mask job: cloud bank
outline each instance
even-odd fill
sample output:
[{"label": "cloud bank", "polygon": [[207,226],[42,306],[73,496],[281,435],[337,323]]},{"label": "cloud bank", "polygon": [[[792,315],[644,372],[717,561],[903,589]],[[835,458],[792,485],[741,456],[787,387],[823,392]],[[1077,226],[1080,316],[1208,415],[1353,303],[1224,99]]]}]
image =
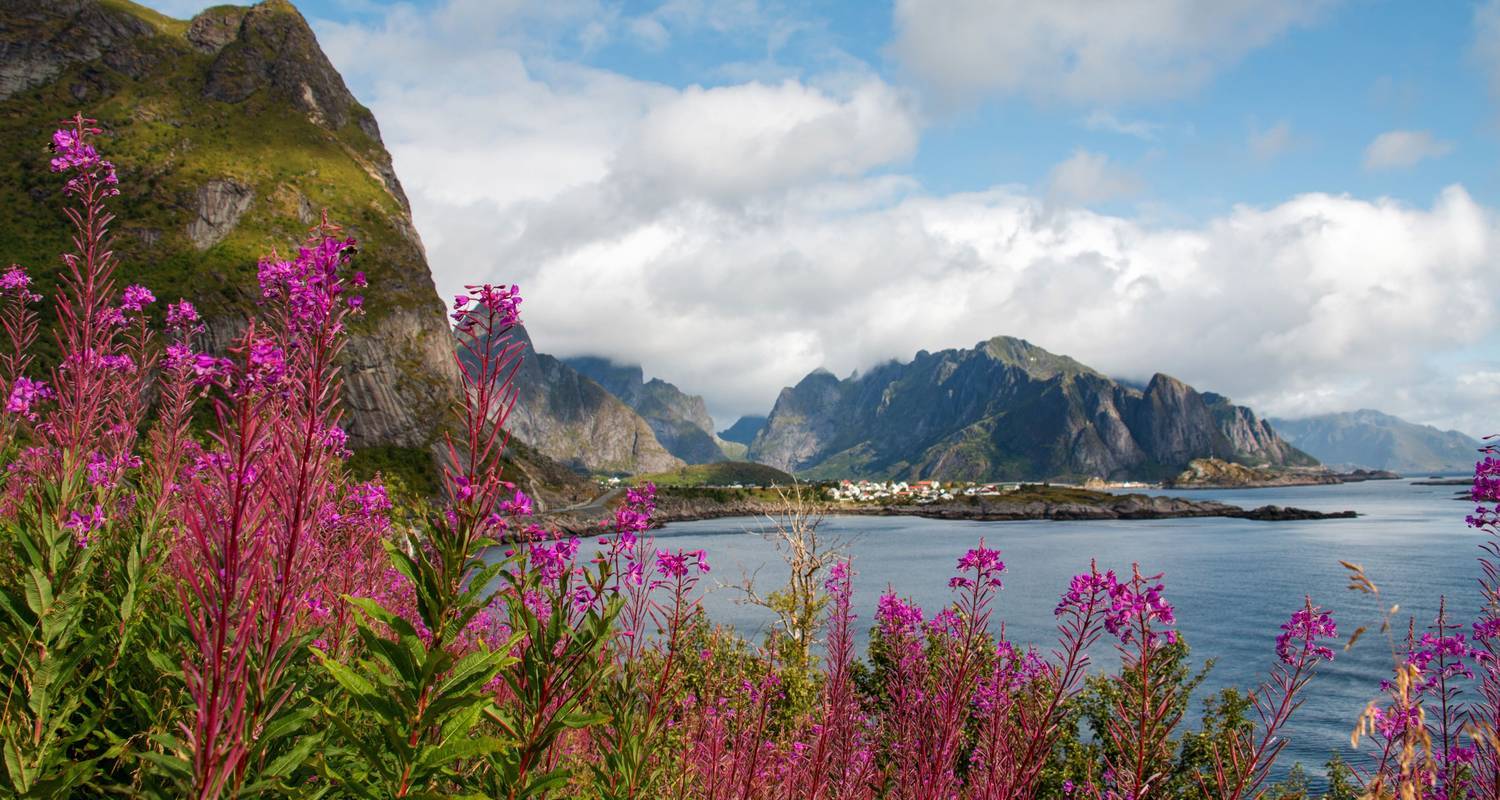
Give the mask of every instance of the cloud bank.
[{"label": "cloud bank", "polygon": [[[600,20],[586,3],[553,7],[541,24],[522,20],[527,8],[456,1],[425,17],[398,5],[378,26],[318,24],[329,54],[376,112],[413,206],[442,293],[479,280],[520,283],[528,326],[542,350],[560,355],[597,354],[631,362],[706,398],[720,424],[769,409],[778,391],[820,365],[843,374],[920,350],[968,346],[999,333],[1020,336],[1120,377],[1143,378],[1161,370],[1270,414],[1287,416],[1372,406],[1416,420],[1485,433],[1481,409],[1500,398],[1500,365],[1469,355],[1500,326],[1496,214],[1453,185],[1423,206],[1329,194],[1304,194],[1270,205],[1241,207],[1191,225],[1164,225],[1086,208],[1143,190],[1143,178],[1100,153],[1078,149],[1039,186],[999,185],[975,193],[935,194],[908,172],[925,127],[920,96],[860,65],[810,76],[673,87],[552,58],[560,40],[584,48],[615,37],[668,41],[683,24],[710,25],[727,10]],[[1187,2],[1138,3],[1147,16],[1085,26],[1074,4],[1018,4],[1006,32],[994,4],[898,2],[896,54],[917,74],[954,92],[1053,92],[1082,101],[1184,92],[1270,36],[1310,19],[1306,3],[1243,3],[1210,20]],[[1249,149],[1269,160],[1291,145],[1291,128],[1280,122],[1253,135]],[[1413,150],[1372,143],[1373,164],[1395,166]],[[1091,125],[1143,136],[1155,131],[1099,113]],[[940,70],[934,47],[952,51]],[[542,29],[540,43],[516,32]]]}]

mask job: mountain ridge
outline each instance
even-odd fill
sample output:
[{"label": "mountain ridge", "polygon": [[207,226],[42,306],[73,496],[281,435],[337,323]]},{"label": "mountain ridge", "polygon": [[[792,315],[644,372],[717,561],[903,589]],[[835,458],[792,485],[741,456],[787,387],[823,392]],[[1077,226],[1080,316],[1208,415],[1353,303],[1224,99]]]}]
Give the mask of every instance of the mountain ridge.
[{"label": "mountain ridge", "polygon": [[781,391],[771,415],[750,446],[751,459],[810,477],[876,477],[990,480],[1063,478],[1158,479],[1172,476],[1194,458],[1207,456],[1276,466],[1316,464],[1315,460],[1281,440],[1263,419],[1217,395],[1201,393],[1167,374],[1155,374],[1144,391],[1130,388],[1069,357],[1052,353],[1021,338],[998,336],[968,348],[919,353],[909,362],[890,361],[842,380],[822,369]]},{"label": "mountain ridge", "polygon": [[1478,457],[1482,442],[1458,431],[1445,431],[1430,425],[1421,425],[1372,409],[1360,409],[1355,411],[1330,413],[1295,419],[1275,419],[1272,424],[1290,441],[1328,463],[1350,468],[1383,469],[1402,473],[1471,472]]},{"label": "mountain ridge", "polygon": [[578,356],[562,359],[570,366],[599,384],[641,415],[651,427],[658,440],[670,453],[688,464],[704,464],[729,460],[724,444],[714,431],[713,421],[701,396],[687,394],[674,385],[659,378],[645,379],[643,369],[638,365],[618,364],[609,359],[595,356]]}]

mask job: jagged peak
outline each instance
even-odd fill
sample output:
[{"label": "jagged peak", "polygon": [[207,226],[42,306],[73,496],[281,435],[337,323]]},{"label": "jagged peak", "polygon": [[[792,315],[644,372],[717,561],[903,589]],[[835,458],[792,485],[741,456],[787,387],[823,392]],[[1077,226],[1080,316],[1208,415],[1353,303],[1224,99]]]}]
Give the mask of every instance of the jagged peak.
[{"label": "jagged peak", "polygon": [[1002,335],[977,344],[975,349],[983,352],[1001,363],[1024,370],[1035,377],[1050,378],[1060,375],[1100,375],[1096,371],[1068,356],[1054,354],[1021,338]]},{"label": "jagged peak", "polygon": [[185,36],[191,45],[202,52],[215,54],[237,39],[244,20],[251,10],[248,6],[219,5],[203,10],[189,21]]}]

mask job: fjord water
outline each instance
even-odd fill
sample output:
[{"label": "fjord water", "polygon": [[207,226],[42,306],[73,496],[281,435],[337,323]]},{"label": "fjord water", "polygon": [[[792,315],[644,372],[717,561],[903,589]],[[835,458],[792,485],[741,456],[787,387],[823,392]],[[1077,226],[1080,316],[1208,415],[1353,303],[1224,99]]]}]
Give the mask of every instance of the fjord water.
[{"label": "fjord water", "polygon": [[[1315,774],[1334,749],[1348,754],[1350,731],[1393,665],[1389,641],[1378,634],[1380,610],[1376,599],[1349,591],[1340,559],[1364,565],[1387,606],[1399,603],[1398,634],[1413,617],[1419,629],[1432,621],[1443,594],[1455,619],[1468,623],[1477,608],[1478,547],[1486,537],[1463,523],[1473,504],[1453,499],[1460,486],[1418,486],[1403,480],[1326,486],[1244,490],[1203,490],[1179,494],[1249,507],[1272,504],[1326,511],[1356,510],[1358,519],[1276,522],[1224,519],[1052,522],[971,522],[898,517],[829,517],[821,527],[822,536],[841,540],[854,561],[857,626],[866,636],[878,597],[888,586],[918,602],[930,614],[950,599],[947,583],[958,557],[981,538],[1001,551],[1008,570],[992,624],[1014,642],[1046,648],[1055,640],[1053,608],[1071,576],[1087,569],[1090,559],[1128,575],[1132,561],[1149,574],[1160,572],[1195,661],[1216,660],[1197,696],[1228,686],[1251,688],[1272,667],[1277,629],[1307,596],[1335,612],[1343,642],[1361,624],[1371,629],[1354,648],[1323,668],[1287,733],[1291,740],[1279,766],[1300,762]],[[771,623],[767,613],[736,602],[737,592],[725,586],[753,573],[762,591],[784,582],[786,571],[772,546],[759,533],[768,526],[764,519],[736,518],[671,524],[657,533],[658,548],[706,549],[713,567],[705,608],[710,618],[755,638]],[[1118,662],[1105,640],[1094,647],[1096,668],[1111,668]],[[1196,727],[1201,706],[1196,698],[1184,722]]]}]

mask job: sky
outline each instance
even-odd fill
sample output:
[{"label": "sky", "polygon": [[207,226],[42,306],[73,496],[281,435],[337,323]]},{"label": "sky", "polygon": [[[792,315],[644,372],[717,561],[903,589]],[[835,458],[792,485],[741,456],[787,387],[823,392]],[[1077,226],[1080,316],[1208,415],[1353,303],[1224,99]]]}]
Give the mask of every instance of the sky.
[{"label": "sky", "polygon": [[[1500,429],[1500,2],[1361,0],[849,0],[652,0],[305,0],[298,4],[355,94],[376,113],[444,297],[471,283],[518,283],[528,330],[544,353],[610,356],[704,396],[719,426],[770,409],[779,391],[820,366],[842,375],[886,361],[1012,334],[1130,381],[1162,371],[1276,417],[1370,408],[1479,436]],[[200,0],[148,0],[146,4],[183,18],[210,4]]]}]

